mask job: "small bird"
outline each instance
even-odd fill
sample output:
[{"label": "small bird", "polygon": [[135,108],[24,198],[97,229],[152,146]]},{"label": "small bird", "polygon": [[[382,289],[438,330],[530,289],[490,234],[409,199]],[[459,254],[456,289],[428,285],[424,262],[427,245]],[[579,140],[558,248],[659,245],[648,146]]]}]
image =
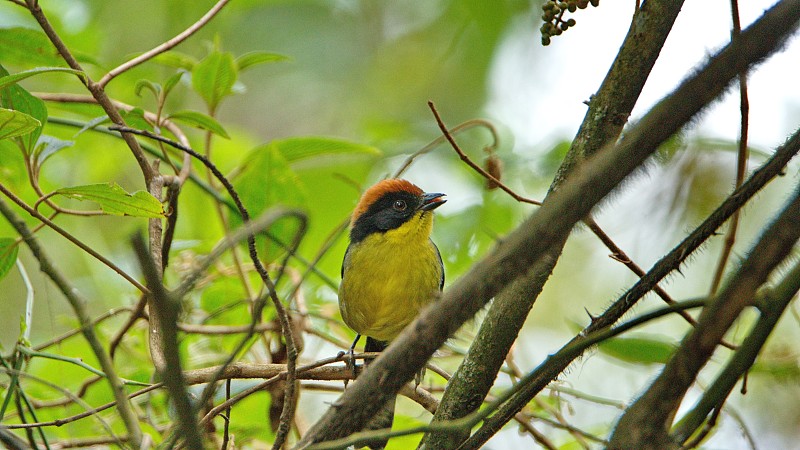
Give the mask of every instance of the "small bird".
[{"label": "small bird", "polygon": [[[350,242],[345,254],[341,272],[342,280],[339,289],[339,305],[343,321],[358,334],[350,349],[351,353],[361,336],[367,336],[365,352],[381,352],[418,314],[425,305],[437,298],[444,285],[444,268],[439,250],[430,238],[433,222],[433,210],[446,202],[442,193],[426,193],[411,182],[401,179],[387,179],[376,184],[364,192],[351,217]],[[368,429],[389,428],[393,419],[394,402],[390,402],[384,413],[378,415],[368,424]],[[382,448],[385,442],[370,447]]]}]

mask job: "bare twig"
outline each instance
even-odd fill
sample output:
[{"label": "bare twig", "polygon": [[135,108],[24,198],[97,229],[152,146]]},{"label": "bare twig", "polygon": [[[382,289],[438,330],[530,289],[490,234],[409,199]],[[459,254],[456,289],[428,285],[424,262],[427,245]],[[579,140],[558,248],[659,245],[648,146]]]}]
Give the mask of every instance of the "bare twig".
[{"label": "bare twig", "polygon": [[42,222],[90,255],[108,267],[121,276],[135,287],[142,292],[148,291],[143,285],[112,262],[65,230],[31,207],[18,197],[0,182],[0,192],[35,218]]},{"label": "bare twig", "polygon": [[122,382],[114,367],[110,357],[105,351],[95,332],[92,319],[86,308],[86,301],[75,287],[71,285],[65,276],[53,265],[36,238],[31,232],[23,220],[19,218],[6,202],[0,199],[0,212],[17,231],[40,264],[40,268],[53,282],[68,301],[81,325],[83,334],[105,373],[113,392],[119,413],[137,448],[142,439],[142,435],[138,420],[125,396]]},{"label": "bare twig", "polygon": [[[289,317],[283,304],[277,296],[275,286],[266,270],[258,257],[255,242],[255,233],[248,233],[247,240],[250,256],[257,272],[267,288],[267,294],[271,299],[281,326],[287,349],[287,362],[288,374],[286,378],[286,404],[281,416],[281,427],[276,435],[275,444],[281,443],[288,433],[288,427],[294,414],[296,387],[294,383],[296,364],[298,354],[296,342]],[[206,158],[189,147],[144,130],[137,130],[126,127],[112,127],[117,130],[137,134],[161,141],[190,154],[204,164],[224,186],[236,205],[245,224],[250,221],[250,216],[232,185],[213,163]],[[253,321],[250,325],[254,328],[261,319],[261,312],[265,303],[259,298],[253,305]],[[296,250],[305,230],[304,215],[301,224],[291,248]],[[204,397],[210,395],[211,389],[205,392]],[[252,336],[252,332],[247,335]]]},{"label": "bare twig", "polygon": [[[743,183],[747,167],[747,163],[749,155],[748,146],[749,118],[749,103],[747,85],[747,69],[739,72],[740,116],[740,134],[738,142],[737,163],[735,182],[735,187],[739,187]],[[724,275],[726,265],[735,243],[739,220],[738,210],[731,218],[715,272],[713,278],[710,290],[711,296],[717,291]],[[738,0],[731,0],[732,26],[732,40],[738,39],[741,33]]]},{"label": "bare twig", "polygon": [[176,46],[187,39],[208,23],[230,0],[219,0],[209,11],[196,22],[179,34],[165,42],[135,58],[132,59],[113,69],[101,78],[97,84],[100,88],[104,88],[112,79],[130,69]]},{"label": "bare twig", "polygon": [[481,167],[473,162],[459,147],[443,122],[433,102],[428,100],[428,105],[432,112],[440,129],[447,140],[459,156],[461,160],[467,164],[481,175],[495,184],[517,201],[541,206],[541,202],[523,197],[519,195]]}]

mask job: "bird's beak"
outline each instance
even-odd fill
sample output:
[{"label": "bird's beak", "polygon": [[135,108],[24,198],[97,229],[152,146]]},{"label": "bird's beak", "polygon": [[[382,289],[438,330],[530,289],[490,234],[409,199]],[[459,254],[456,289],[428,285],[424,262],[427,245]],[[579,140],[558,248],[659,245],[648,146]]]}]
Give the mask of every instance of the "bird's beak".
[{"label": "bird's beak", "polygon": [[439,193],[424,193],[423,196],[423,201],[422,206],[419,208],[424,211],[431,211],[444,204],[447,200],[443,198],[447,194]]}]

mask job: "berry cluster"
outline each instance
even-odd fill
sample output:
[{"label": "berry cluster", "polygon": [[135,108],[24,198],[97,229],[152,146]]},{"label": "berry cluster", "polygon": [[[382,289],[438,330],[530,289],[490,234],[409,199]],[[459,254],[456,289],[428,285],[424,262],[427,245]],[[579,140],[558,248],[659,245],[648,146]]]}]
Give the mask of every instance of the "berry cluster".
[{"label": "berry cluster", "polygon": [[551,38],[560,34],[576,24],[575,19],[571,18],[567,19],[563,18],[566,12],[573,13],[578,9],[584,9],[590,4],[595,7],[599,6],[599,0],[548,0],[542,7],[543,12],[542,19],[544,22],[540,29],[542,36],[542,45],[546,46],[550,44]]}]

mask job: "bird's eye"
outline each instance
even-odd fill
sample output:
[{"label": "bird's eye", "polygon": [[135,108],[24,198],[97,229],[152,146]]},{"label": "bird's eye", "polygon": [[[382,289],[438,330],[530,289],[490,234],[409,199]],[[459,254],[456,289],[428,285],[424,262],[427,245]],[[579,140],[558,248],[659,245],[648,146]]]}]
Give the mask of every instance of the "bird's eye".
[{"label": "bird's eye", "polygon": [[402,211],[406,210],[407,206],[407,203],[403,200],[396,200],[393,205],[393,208],[398,211]]}]

